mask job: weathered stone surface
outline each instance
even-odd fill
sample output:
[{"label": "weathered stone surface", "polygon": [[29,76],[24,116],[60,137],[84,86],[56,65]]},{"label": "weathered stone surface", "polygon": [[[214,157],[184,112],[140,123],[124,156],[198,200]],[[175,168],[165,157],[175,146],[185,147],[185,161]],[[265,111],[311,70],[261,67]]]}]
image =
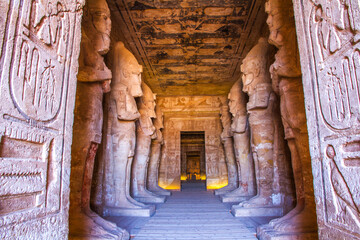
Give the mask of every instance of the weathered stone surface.
[{"label": "weathered stone surface", "polygon": [[296,37],[294,20],[291,14],[292,10],[292,2],[287,0],[270,0],[266,2],[266,10],[269,15],[267,21],[270,31],[269,42],[274,45],[279,49],[275,56],[275,62],[271,67],[272,82],[274,91],[280,95],[280,101],[281,113],[285,134],[291,154],[293,171],[296,190],[297,206],[282,218],[271,221],[269,225],[258,229],[259,235],[262,236],[262,231],[265,232],[270,228],[276,230],[270,234],[276,239],[277,234],[290,233],[287,239],[296,239],[301,238],[302,233],[313,233],[313,238],[317,237],[316,227],[315,204],[313,194],[313,189],[311,169],[311,161],[309,151],[308,136],[306,126],[306,121],[303,90],[301,79],[301,72]]},{"label": "weathered stone surface", "polygon": [[[315,198],[320,239],[360,239],[359,196],[360,192],[359,187],[359,107],[360,33],[360,11],[359,1],[307,1],[294,1],[296,25],[297,29],[303,78],[307,121],[309,133],[310,149],[315,190]],[[310,200],[306,190],[311,181],[310,175],[311,171],[309,161],[305,161],[302,166],[303,170],[305,190],[305,203]],[[311,216],[315,218],[315,212]]]},{"label": "weathered stone surface", "polygon": [[102,110],[103,93],[110,91],[110,83],[112,76],[111,72],[106,66],[102,56],[108,52],[110,45],[110,36],[111,26],[110,13],[106,1],[100,0],[87,1],[84,11],[85,13],[82,22],[82,33],[81,48],[79,60],[79,68],[74,117],[72,153],[72,163],[70,182],[71,193],[70,191],[69,235],[69,239],[88,238],[126,239],[130,238],[127,232],[119,228],[114,224],[103,219],[90,209],[90,196],[94,163],[95,156],[102,137],[103,109]]},{"label": "weathered stone surface", "polygon": [[[243,61],[241,66],[243,86],[243,91],[247,93],[249,97],[247,105],[247,110],[249,114],[249,122],[251,131],[252,149],[253,156],[255,160],[255,167],[257,187],[257,195],[247,201],[240,203],[239,206],[233,206],[232,213],[236,216],[248,216],[249,213],[252,216],[263,216],[271,214],[274,216],[282,216],[285,200],[288,196],[283,190],[290,185],[288,178],[283,175],[290,171],[288,167],[286,172],[282,169],[287,168],[284,149],[284,140],[279,132],[283,130],[279,116],[279,103],[275,94],[272,89],[269,68],[271,56],[271,47],[265,38],[260,38],[257,44],[251,50]],[[281,188],[282,184],[287,187]]]},{"label": "weathered stone surface", "polygon": [[159,170],[161,155],[162,151],[161,150],[164,143],[162,132],[163,127],[164,129],[163,120],[163,113],[160,107],[156,105],[155,109],[156,117],[153,122],[154,126],[155,126],[156,130],[152,138],[150,154],[150,158],[148,166],[147,183],[147,187],[150,191],[160,195],[170,196],[171,192],[166,190],[162,188],[158,185],[158,180]]},{"label": "weathered stone surface", "polygon": [[239,79],[232,87],[228,96],[229,102],[229,110],[233,117],[231,128],[233,134],[235,155],[238,167],[239,175],[239,183],[238,188],[220,197],[223,202],[240,202],[248,199],[256,194],[256,186],[254,168],[254,163],[251,151],[250,144],[250,134],[247,114],[246,109],[246,103],[247,103],[245,95],[242,91],[242,83]]},{"label": "weathered stone surface", "polygon": [[224,154],[222,149],[220,137],[221,133],[221,125],[219,117],[219,110],[220,102],[218,96],[205,96],[201,97],[173,97],[159,98],[159,106],[164,113],[164,150],[160,165],[159,180],[159,185],[167,189],[180,189],[181,166],[180,159],[181,148],[180,131],[205,131],[206,179],[208,189],[214,188],[216,189],[227,185],[227,172]]},{"label": "weathered stone surface", "polygon": [[6,0],[0,2],[0,41],[1,45],[0,56],[1,81],[0,88],[0,95],[1,99],[0,112],[0,239],[67,239],[68,233],[68,224],[70,159],[72,136],[73,113],[75,98],[77,63],[80,47],[82,9],[84,2],[80,1],[60,0],[56,2],[48,1],[10,1]]},{"label": "weathered stone surface", "polygon": [[142,66],[138,64],[132,53],[127,50],[122,42],[117,42],[114,47],[113,51],[112,72],[113,76],[109,101],[109,110],[107,132],[108,136],[107,147],[109,151],[105,159],[104,170],[105,180],[102,185],[105,191],[101,192],[104,206],[102,214],[107,215],[121,216],[125,215],[134,216],[149,216],[154,213],[154,206],[148,206],[134,200],[130,195],[131,167],[133,160],[135,149],[136,139],[135,130],[135,121],[140,117],[134,97],[139,97],[143,95],[141,87],[141,78]]},{"label": "weathered stone surface", "polygon": [[239,182],[237,164],[235,158],[233,138],[233,134],[231,130],[231,121],[232,117],[229,109],[227,101],[222,103],[220,110],[221,117],[220,117],[223,129],[221,135],[221,139],[223,144],[225,155],[228,173],[228,185],[220,189],[214,191],[215,195],[219,195],[224,194],[233,190],[237,188]]},{"label": "weathered stone surface", "polygon": [[136,144],[134,160],[132,166],[132,170],[131,174],[132,178],[131,189],[132,196],[137,200],[142,202],[151,203],[163,203],[167,197],[157,195],[147,190],[147,186],[146,185],[148,165],[150,156],[150,150],[152,138],[156,138],[156,129],[153,124],[153,120],[156,116],[155,109],[155,101],[156,97],[148,86],[144,83],[142,83],[143,95],[138,102],[138,107],[140,115],[139,119],[136,123]]}]

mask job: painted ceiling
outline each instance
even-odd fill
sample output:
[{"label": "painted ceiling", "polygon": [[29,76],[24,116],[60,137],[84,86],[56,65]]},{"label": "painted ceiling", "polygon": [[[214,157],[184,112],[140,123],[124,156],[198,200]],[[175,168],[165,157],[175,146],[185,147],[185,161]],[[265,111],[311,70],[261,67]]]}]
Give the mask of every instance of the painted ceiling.
[{"label": "painted ceiling", "polygon": [[233,84],[239,77],[239,68],[242,60],[255,43],[262,31],[266,17],[264,10],[264,1],[258,0],[141,0],[137,1],[129,0],[108,0],[112,16],[112,39],[117,40],[122,40],[134,54],[138,60],[144,67],[143,80],[149,84],[152,90],[160,96],[226,95]]}]

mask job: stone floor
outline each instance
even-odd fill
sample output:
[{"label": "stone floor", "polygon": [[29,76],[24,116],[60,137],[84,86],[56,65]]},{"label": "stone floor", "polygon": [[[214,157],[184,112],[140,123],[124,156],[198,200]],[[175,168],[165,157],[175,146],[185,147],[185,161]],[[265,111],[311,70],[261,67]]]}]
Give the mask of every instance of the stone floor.
[{"label": "stone floor", "polygon": [[138,240],[188,240],[192,239],[205,240],[225,240],[256,239],[256,226],[267,223],[271,218],[267,217],[245,218],[236,218],[231,215],[230,210],[232,204],[222,204],[218,197],[213,194],[213,191],[206,191],[204,182],[187,183],[182,183],[182,191],[173,191],[172,195],[164,204],[158,205],[155,215],[150,218],[128,217],[112,217],[107,219],[117,223],[121,227],[127,229],[131,235],[131,239]]}]

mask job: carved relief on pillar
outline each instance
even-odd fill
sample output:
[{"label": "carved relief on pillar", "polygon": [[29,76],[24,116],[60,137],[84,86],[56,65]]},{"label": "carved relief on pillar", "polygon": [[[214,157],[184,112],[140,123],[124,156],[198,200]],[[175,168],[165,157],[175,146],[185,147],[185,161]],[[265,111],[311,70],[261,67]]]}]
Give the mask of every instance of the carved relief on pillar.
[{"label": "carved relief on pillar", "polygon": [[247,105],[251,135],[251,143],[253,156],[257,156],[255,165],[257,188],[257,195],[249,200],[241,203],[237,206],[233,206],[232,211],[236,216],[247,216],[250,208],[252,208],[251,215],[265,216],[267,214],[274,216],[282,216],[285,205],[285,199],[291,197],[286,190],[292,186],[289,180],[289,162],[285,160],[284,140],[280,131],[283,131],[279,118],[280,113],[278,107],[279,103],[275,94],[272,89],[269,68],[272,49],[265,38],[260,38],[257,44],[252,48],[243,61],[241,67],[243,86],[243,91],[248,94],[249,98]]},{"label": "carved relief on pillar", "polygon": [[97,179],[103,179],[103,191],[95,191],[102,196],[95,197],[102,200],[102,206],[97,207],[101,212],[102,215],[122,216],[149,216],[153,214],[155,209],[154,206],[147,206],[133,199],[130,194],[131,168],[135,152],[136,140],[136,130],[135,121],[141,117],[136,104],[135,97],[141,97],[143,94],[141,87],[141,79],[142,67],[137,61],[133,54],[127,49],[122,42],[117,42],[114,46],[112,56],[112,70],[113,78],[111,84],[111,91],[108,100],[108,107],[106,135],[106,145],[103,150],[100,158],[103,171],[98,171],[102,176],[97,176]]},{"label": "carved relief on pillar", "polygon": [[[359,180],[359,167],[358,160],[360,156],[359,145],[359,130],[360,105],[359,98],[360,48],[360,16],[359,11],[360,5],[359,1],[342,1],[338,0],[328,1],[314,1],[309,0],[301,2],[303,10],[297,7],[295,12],[300,50],[307,49],[301,56],[302,63],[304,88],[310,91],[305,91],[306,109],[310,143],[310,151],[312,158],[312,168],[314,176],[315,192],[319,232],[319,238],[324,239],[331,239],[344,238],[351,239],[360,238],[359,231],[360,227]],[[299,5],[299,1],[295,1],[295,6]]]},{"label": "carved relief on pillar", "polygon": [[234,148],[233,141],[233,133],[231,130],[231,123],[232,117],[229,111],[228,101],[224,99],[220,107],[220,117],[223,130],[220,137],[222,142],[225,154],[226,161],[228,173],[228,185],[222,188],[215,191],[215,195],[219,195],[224,194],[233,190],[238,187],[239,180],[237,164],[235,158]]},{"label": "carved relief on pillar", "polygon": [[99,238],[128,239],[128,233],[118,227],[114,224],[103,219],[90,209],[90,200],[91,186],[93,177],[94,163],[97,150],[102,138],[103,120],[103,93],[110,92],[110,83],[112,76],[111,72],[107,67],[104,62],[103,56],[108,52],[110,45],[110,34],[111,28],[110,11],[105,0],[88,0],[84,10],[84,16],[82,22],[82,33],[81,48],[79,60],[79,70],[74,116],[73,134],[74,138],[72,146],[72,164],[70,180],[71,193],[70,198],[69,239],[84,238]]},{"label": "carved relief on pillar", "polygon": [[154,121],[154,125],[156,130],[153,137],[152,135],[151,149],[148,169],[147,180],[147,187],[150,191],[160,195],[164,195],[167,196],[171,195],[171,192],[166,190],[162,188],[158,185],[159,177],[160,160],[162,156],[162,147],[164,143],[164,137],[163,139],[162,129],[164,128],[163,121],[163,113],[157,104],[155,108],[156,117]]},{"label": "carved relief on pillar", "polygon": [[229,110],[232,115],[232,119],[231,130],[233,133],[235,157],[236,159],[238,169],[239,181],[238,188],[220,197],[223,202],[240,202],[248,199],[256,194],[254,163],[251,151],[250,142],[250,135],[248,119],[246,108],[247,99],[244,92],[242,92],[242,84],[241,80],[237,80],[233,85],[228,95],[229,103]]},{"label": "carved relief on pillar", "polygon": [[0,8],[2,15],[0,22],[1,29],[0,36],[2,47],[0,59],[1,79],[0,94],[1,98],[0,115],[0,156],[1,160],[0,169],[0,238],[9,239],[27,238],[58,239],[66,239],[68,232],[68,202],[69,192],[70,150],[72,135],[71,130],[75,96],[77,67],[75,63],[78,57],[81,32],[80,20],[83,1],[60,0],[55,2],[51,1],[2,1]]},{"label": "carved relief on pillar", "polygon": [[150,203],[162,203],[165,201],[166,197],[158,195],[149,191],[148,191],[146,182],[147,178],[147,174],[150,156],[151,141],[156,138],[156,129],[153,124],[153,120],[156,116],[155,109],[155,105],[156,96],[148,86],[144,83],[142,83],[143,95],[138,102],[138,107],[140,115],[139,119],[136,123],[136,143],[134,160],[132,166],[132,173],[131,177],[132,181],[131,188],[132,196],[137,200],[141,202]]},{"label": "carved relief on pillar", "polygon": [[[300,62],[296,36],[294,19],[292,14],[293,10],[292,1],[284,0],[268,0],[266,3],[266,11],[268,14],[268,18],[267,22],[270,30],[269,43],[273,44],[279,49],[275,56],[275,61],[270,68],[273,84],[274,91],[280,96],[280,105],[282,121],[284,126],[285,134],[290,151],[297,199],[296,207],[283,217],[270,222],[269,226],[258,229],[259,235],[281,235],[285,234],[289,239],[302,238],[317,238],[315,206],[313,194],[313,186],[311,170],[311,161],[309,151],[304,101],[303,86],[302,88]],[[304,52],[308,49],[302,49]]]}]

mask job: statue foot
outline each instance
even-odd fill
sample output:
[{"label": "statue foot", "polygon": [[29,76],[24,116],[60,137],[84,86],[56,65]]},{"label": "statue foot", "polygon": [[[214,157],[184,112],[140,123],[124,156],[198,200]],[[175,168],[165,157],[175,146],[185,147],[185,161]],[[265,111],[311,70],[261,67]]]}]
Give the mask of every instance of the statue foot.
[{"label": "statue foot", "polygon": [[316,231],[317,227],[317,224],[316,215],[310,211],[307,211],[306,208],[304,209],[298,213],[293,215],[292,217],[287,219],[286,221],[282,221],[274,225],[274,229],[281,232],[303,232]]},{"label": "statue foot", "polygon": [[228,185],[219,189],[217,189],[214,191],[215,195],[218,195],[225,194],[236,189],[236,186],[232,185]]},{"label": "statue foot", "polygon": [[[124,230],[117,227],[113,224],[103,219],[103,221],[99,220],[101,217],[94,213],[89,216],[82,212],[72,213],[72,215],[70,218],[69,231],[70,231],[69,235],[69,239],[107,239],[120,240],[129,238],[129,234]],[[98,223],[105,223],[101,224]]]},{"label": "statue foot", "polygon": [[298,214],[304,209],[304,205],[298,203],[294,209],[293,209],[285,215],[283,217],[271,220],[269,223],[270,226],[274,227],[276,225],[288,220],[289,219],[293,218],[294,216]]},{"label": "statue foot", "polygon": [[137,198],[152,198],[156,197],[154,198],[159,197],[159,198],[162,197],[158,195],[145,189],[144,189],[140,191],[136,194],[134,194],[134,197]]},{"label": "statue foot", "polygon": [[145,208],[146,206],[146,205],[142,203],[137,201],[134,199],[129,195],[126,196],[126,197],[128,201],[135,205],[139,206],[141,208]]},{"label": "statue foot", "polygon": [[135,200],[131,198],[131,200],[127,198],[125,199],[123,199],[116,201],[114,207],[123,208],[130,208],[137,209],[146,208],[146,205],[138,202]]},{"label": "statue foot", "polygon": [[245,201],[240,203],[239,206],[246,208],[259,207],[264,207],[273,206],[272,201],[273,200],[269,197],[260,196],[256,196],[250,199],[251,200]]},{"label": "statue foot", "polygon": [[223,196],[228,197],[244,196],[248,196],[249,195],[247,191],[243,190],[245,189],[241,187],[238,188],[237,188],[228,193],[227,193]]},{"label": "statue foot", "polygon": [[167,196],[171,195],[171,192],[162,188],[159,186],[154,186],[153,188],[149,188],[150,191],[152,192],[156,192],[158,194],[163,195],[167,195]]},{"label": "statue foot", "polygon": [[84,210],[84,213],[90,218],[97,224],[99,225],[107,231],[113,234],[118,235],[124,234],[126,231],[118,227],[117,226],[115,223],[108,221],[104,219],[90,209],[86,209],[88,210]]}]

